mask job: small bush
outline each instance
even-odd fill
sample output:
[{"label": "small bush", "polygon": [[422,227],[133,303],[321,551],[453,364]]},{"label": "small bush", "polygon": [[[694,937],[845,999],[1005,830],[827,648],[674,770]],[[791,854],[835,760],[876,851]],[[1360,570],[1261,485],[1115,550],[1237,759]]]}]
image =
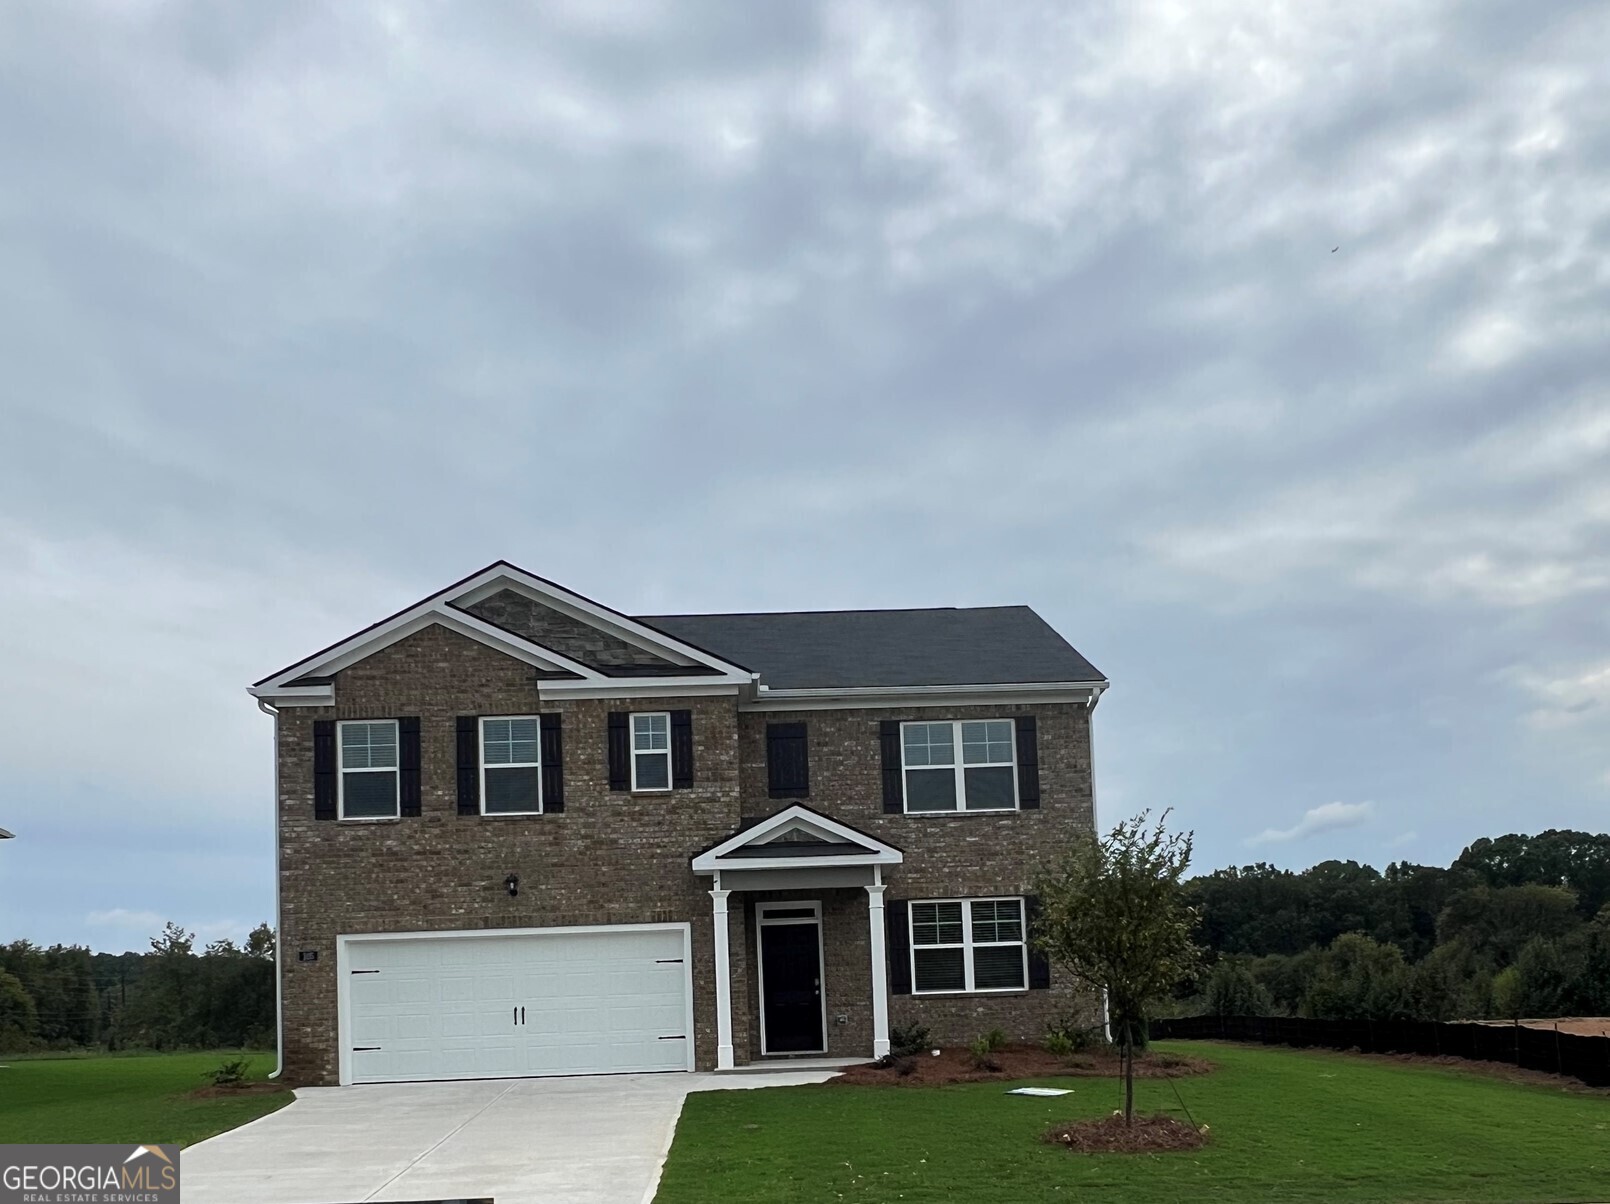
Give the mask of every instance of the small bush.
[{"label": "small bush", "polygon": [[243,1059],[225,1061],[211,1071],[206,1072],[205,1077],[209,1078],[215,1087],[226,1088],[243,1086],[246,1082],[250,1064],[249,1060]]},{"label": "small bush", "polygon": [[908,1057],[927,1052],[930,1047],[929,1041],[930,1033],[927,1027],[914,1022],[908,1024],[894,1026],[890,1031],[890,1053],[897,1057]]},{"label": "small bush", "polygon": [[[992,1040],[1000,1031],[996,1030],[981,1036],[968,1046],[974,1066],[979,1069],[992,1072],[1001,1070],[1000,1064],[992,1055],[1001,1047]],[[1001,1044],[1005,1044],[1003,1035]]]},{"label": "small bush", "polygon": [[1094,1026],[1087,1024],[1079,1014],[1070,1011],[1058,1013],[1047,1024],[1045,1046],[1049,1052],[1060,1054],[1105,1049],[1108,1044],[1103,1029],[1098,1025]]},{"label": "small bush", "polygon": [[984,1043],[990,1053],[998,1052],[1007,1046],[1007,1037],[1003,1030],[996,1028],[981,1036],[979,1040]]}]

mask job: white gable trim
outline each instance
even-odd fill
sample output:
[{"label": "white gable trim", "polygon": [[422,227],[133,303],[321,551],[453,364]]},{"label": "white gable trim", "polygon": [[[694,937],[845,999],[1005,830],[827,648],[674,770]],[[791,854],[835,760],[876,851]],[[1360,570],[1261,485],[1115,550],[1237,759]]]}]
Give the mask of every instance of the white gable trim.
[{"label": "white gable trim", "polygon": [[694,646],[506,562],[500,562],[463,584],[452,599],[455,605],[466,608],[508,587],[575,620],[605,631],[640,649],[677,664],[710,668],[749,681],[753,675],[746,670]]},{"label": "white gable trim", "polygon": [[[800,805],[794,805],[740,832],[692,859],[691,865],[695,874],[713,874],[723,870],[795,869],[803,871],[832,867],[897,865],[903,863],[903,852],[877,839]],[[766,844],[771,838],[797,826],[822,835],[823,839],[846,846],[844,851],[804,858],[792,856],[763,857],[753,856],[732,856],[735,850]]]},{"label": "white gable trim", "polygon": [[[544,670],[570,672],[577,677],[544,683],[544,690],[598,697],[709,692],[713,686],[724,692],[752,685],[756,675],[572,593],[505,562],[498,562],[398,613],[247,688],[249,693],[259,698],[304,705],[326,705],[332,693],[327,686],[285,687],[300,677],[327,677],[435,622]],[[508,587],[675,663],[714,669],[720,673],[648,678],[611,677],[544,646],[472,615],[460,606]]]},{"label": "white gable trim", "polygon": [[433,598],[288,668],[249,688],[248,692],[260,698],[278,696],[288,683],[304,676],[328,677],[395,643],[436,623],[543,670],[571,672],[598,682],[609,680],[597,671]]}]

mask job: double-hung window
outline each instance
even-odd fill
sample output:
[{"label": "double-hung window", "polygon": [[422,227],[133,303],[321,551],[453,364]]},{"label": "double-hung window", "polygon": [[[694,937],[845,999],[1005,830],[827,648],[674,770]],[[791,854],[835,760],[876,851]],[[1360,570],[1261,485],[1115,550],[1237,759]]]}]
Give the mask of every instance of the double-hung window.
[{"label": "double-hung window", "polygon": [[631,790],[636,791],[671,790],[670,712],[650,713],[632,713],[631,718]]},{"label": "double-hung window", "polygon": [[1014,723],[1010,718],[984,720],[906,723],[902,725],[902,767],[906,812],[941,812],[1015,809],[1017,805]]},{"label": "double-hung window", "polygon": [[988,899],[920,901],[909,903],[913,990],[917,993],[947,993],[1022,990],[1027,988],[1027,951],[1022,897]]},{"label": "double-hung window", "polygon": [[394,720],[344,721],[339,724],[340,765],[339,782],[339,814],[342,819],[394,818],[400,815],[398,723]]},{"label": "double-hung window", "polygon": [[541,784],[539,726],[536,716],[482,718],[481,723],[482,814],[528,814],[541,812]]}]

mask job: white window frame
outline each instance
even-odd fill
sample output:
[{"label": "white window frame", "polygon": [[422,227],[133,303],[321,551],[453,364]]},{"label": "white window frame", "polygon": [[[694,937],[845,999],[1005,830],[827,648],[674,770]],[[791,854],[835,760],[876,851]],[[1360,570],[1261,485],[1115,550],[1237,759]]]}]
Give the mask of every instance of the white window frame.
[{"label": "white window frame", "polygon": [[[631,792],[669,793],[672,789],[674,768],[671,746],[671,713],[667,711],[630,712],[628,724]],[[662,716],[665,720],[666,746],[665,750],[651,749],[642,750],[643,755],[664,756],[666,763],[666,786],[638,786],[638,762],[639,750],[636,743],[637,719]]]},{"label": "white window frame", "polygon": [[[907,905],[907,928],[912,994],[917,995],[1007,994],[1028,991],[1028,925],[1026,899],[1022,896],[985,896],[981,897],[920,899],[909,901]],[[1011,987],[976,988],[973,952],[976,948],[1010,947],[1016,945],[1022,948],[1023,986]],[[960,989],[938,990],[922,990],[918,988],[916,954],[919,949],[956,949],[963,949],[964,986]],[[960,945],[954,943],[918,945],[915,937],[914,906],[925,904],[961,904],[963,937]],[[1017,902],[1019,909],[1023,937],[1021,941],[992,941],[974,942],[973,936],[972,904],[986,902]]]},{"label": "white window frame", "polygon": [[[542,777],[541,768],[541,717],[537,715],[480,716],[478,730],[478,758],[480,765],[480,812],[483,817],[497,818],[507,816],[536,815],[543,813]],[[534,762],[500,763],[489,767],[486,760],[486,723],[490,721],[531,720],[537,724],[537,758]],[[537,797],[537,806],[534,810],[489,812],[486,807],[487,792],[486,783],[488,768],[495,770],[523,768],[536,769],[538,786]]]},{"label": "white window frame", "polygon": [[[999,814],[1020,809],[1018,764],[1016,756],[1017,736],[1016,719],[1010,716],[989,716],[962,720],[922,720],[902,721],[900,728],[902,810],[909,815]],[[953,765],[956,806],[949,810],[911,810],[909,806],[905,732],[908,727],[941,725],[949,722],[952,728]],[[974,722],[1007,722],[1011,728],[1010,740],[1012,779],[1012,804],[1008,807],[967,808],[965,770],[969,768],[998,768],[1007,766],[1007,762],[990,762],[968,766],[964,760],[962,730],[963,724]],[[926,766],[908,767],[920,771],[945,768]]]},{"label": "white window frame", "polygon": [[[344,822],[382,822],[400,818],[401,745],[400,740],[400,725],[396,719],[355,719],[337,722],[336,743],[338,798],[338,819]],[[380,724],[391,724],[395,737],[394,745],[397,751],[397,763],[390,767],[359,767],[348,769],[344,762],[345,747],[342,732],[346,727],[358,725],[372,726]],[[348,817],[345,813],[345,781],[348,773],[384,772],[394,774],[394,811],[389,815]]]}]

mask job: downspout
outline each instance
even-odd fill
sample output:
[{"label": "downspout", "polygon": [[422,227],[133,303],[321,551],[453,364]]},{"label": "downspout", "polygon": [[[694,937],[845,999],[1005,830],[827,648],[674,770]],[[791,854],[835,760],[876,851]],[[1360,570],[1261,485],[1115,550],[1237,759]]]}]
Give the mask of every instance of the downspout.
[{"label": "downspout", "polygon": [[274,739],[274,783],[273,806],[274,845],[275,933],[274,959],[275,967],[276,1049],[276,1067],[268,1076],[271,1080],[279,1078],[284,1070],[284,1052],[282,958],[283,931],[281,911],[280,824],[280,772],[277,737],[279,711],[259,697],[257,704],[260,710],[275,720]]},{"label": "downspout", "polygon": [[[1097,792],[1094,759],[1094,732],[1093,713],[1104,689],[1099,687],[1092,691],[1087,706],[1087,744],[1090,754],[1090,767],[1092,822],[1093,831],[1099,839],[1099,826],[1097,818]],[[1108,992],[1103,987],[1102,996],[1102,1027],[1109,1047],[1112,1043],[1112,1034]]]}]

